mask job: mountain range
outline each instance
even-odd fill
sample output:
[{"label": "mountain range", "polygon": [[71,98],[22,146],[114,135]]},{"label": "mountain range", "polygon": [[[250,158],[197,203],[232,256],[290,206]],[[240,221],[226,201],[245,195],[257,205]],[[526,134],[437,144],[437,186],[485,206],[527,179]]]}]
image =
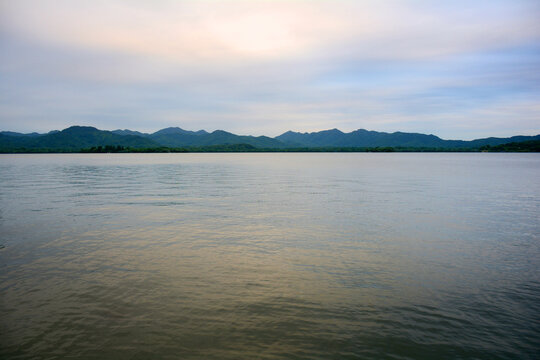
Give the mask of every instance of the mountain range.
[{"label": "mountain range", "polygon": [[518,142],[532,140],[540,140],[540,135],[532,136],[515,136],[507,138],[497,138],[493,137],[478,139],[470,141],[458,140],[444,140],[434,135],[429,135],[418,133],[413,133],[397,132],[391,133],[372,131],[361,129],[356,130],[349,133],[344,133],[337,129],[332,129],[318,132],[306,133],[302,133],[289,131],[275,138],[287,144],[299,144],[306,147],[419,147],[455,149],[460,148],[475,148],[486,145],[492,146],[514,142]]},{"label": "mountain range", "polygon": [[194,131],[185,130],[177,127],[166,128],[150,134],[126,129],[122,130],[107,131],[85,126],[73,126],[61,131],[53,131],[44,134],[34,133],[25,134],[8,131],[0,131],[0,151],[5,152],[26,150],[33,151],[37,150],[60,151],[77,151],[86,148],[109,145],[136,148],[147,148],[168,147],[173,148],[244,144],[263,149],[352,147],[359,148],[386,147],[454,149],[467,148],[477,148],[487,145],[493,146],[510,143],[534,140],[540,140],[540,135],[532,136],[515,136],[507,138],[483,138],[470,141],[458,140],[444,140],[434,135],[429,135],[418,133],[395,132],[391,133],[372,131],[361,129],[346,133],[336,129],[307,133],[289,131],[274,138],[263,136],[250,136],[238,135],[221,130],[210,132],[204,130]]}]

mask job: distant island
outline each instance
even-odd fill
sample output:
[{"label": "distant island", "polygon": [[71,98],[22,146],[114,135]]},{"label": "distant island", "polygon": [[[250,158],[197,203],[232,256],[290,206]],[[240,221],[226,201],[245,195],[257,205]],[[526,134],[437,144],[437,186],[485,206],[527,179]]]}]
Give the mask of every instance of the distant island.
[{"label": "distant island", "polygon": [[43,134],[34,132],[26,134],[8,131],[0,131],[0,153],[46,153],[77,152],[88,153],[141,152],[481,152],[540,152],[540,135],[530,136],[516,136],[505,138],[490,137],[468,141],[460,140],[444,140],[434,135],[400,132],[388,133],[360,129],[347,133],[334,129],[309,133],[304,133],[288,131],[276,137],[238,135],[221,130],[210,132],[204,130],[194,131],[185,130],[178,127],[172,127],[160,130],[151,134],[130,130],[120,130],[108,131],[86,126],[72,126],[61,131],[53,131]]}]

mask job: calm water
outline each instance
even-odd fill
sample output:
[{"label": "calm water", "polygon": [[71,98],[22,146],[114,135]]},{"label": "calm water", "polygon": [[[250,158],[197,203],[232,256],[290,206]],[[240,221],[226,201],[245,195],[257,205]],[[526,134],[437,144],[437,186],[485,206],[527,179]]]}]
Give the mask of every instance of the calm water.
[{"label": "calm water", "polygon": [[0,359],[351,359],[534,359],[540,354],[540,154],[92,154],[83,155],[0,155]]}]

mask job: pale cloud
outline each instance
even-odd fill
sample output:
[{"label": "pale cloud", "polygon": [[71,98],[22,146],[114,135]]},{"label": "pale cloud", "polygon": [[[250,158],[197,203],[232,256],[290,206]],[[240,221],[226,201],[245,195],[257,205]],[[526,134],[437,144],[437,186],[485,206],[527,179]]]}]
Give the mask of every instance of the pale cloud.
[{"label": "pale cloud", "polygon": [[74,124],[153,131],[166,126],[179,126],[189,129],[222,129],[243,133],[276,135],[287,130],[313,131],[336,127],[348,131],[363,127],[374,130],[430,132],[448,138],[540,132],[540,6],[536,1],[423,1],[419,0],[357,1],[270,1],[182,1],[104,0],[84,1],[62,0],[4,0],[0,6],[0,130],[44,131]]},{"label": "pale cloud", "polygon": [[8,15],[4,19],[4,27],[33,39],[49,43],[102,51],[124,52],[133,55],[144,55],[188,65],[200,62],[222,62],[291,56],[309,51],[323,42],[339,38],[342,18],[328,2],[313,3],[305,2],[268,2],[226,1],[221,2],[205,1],[151,2],[152,6],[140,2],[124,1],[100,1],[84,2],[64,0],[55,1],[53,7],[51,1],[36,0],[30,1],[13,1],[6,6]]},{"label": "pale cloud", "polygon": [[126,1],[19,0],[6,2],[2,19],[4,29],[46,43],[99,51],[107,51],[152,57],[185,65],[216,63],[263,61],[301,57],[309,59],[347,54],[357,58],[410,59],[438,56],[510,45],[525,41],[537,41],[539,37],[538,6],[527,2],[479,1],[474,7],[466,3],[421,1],[193,1]]}]

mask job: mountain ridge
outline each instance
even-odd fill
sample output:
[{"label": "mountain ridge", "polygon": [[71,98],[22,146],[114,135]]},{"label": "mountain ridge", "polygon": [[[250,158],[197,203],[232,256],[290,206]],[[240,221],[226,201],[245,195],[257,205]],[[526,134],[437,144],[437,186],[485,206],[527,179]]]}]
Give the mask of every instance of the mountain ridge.
[{"label": "mountain ridge", "polygon": [[477,148],[488,145],[495,146],[515,142],[535,140],[540,140],[540,135],[530,136],[519,135],[506,138],[489,137],[471,140],[444,140],[433,134],[409,133],[399,131],[391,133],[360,129],[355,130],[347,133],[335,128],[311,133],[288,131],[274,138],[266,136],[237,135],[223,130],[216,130],[210,133],[204,130],[192,131],[176,127],[165,128],[150,134],[127,129],[108,131],[89,126],[81,126],[75,125],[60,131],[54,130],[44,134],[40,134],[35,132],[27,134],[8,131],[0,131],[0,151],[8,151],[18,149],[77,150],[93,147],[110,145],[137,148],[148,148],[167,147],[174,148],[245,144],[261,149],[308,148],[335,148],[339,147],[358,148],[392,147],[405,148],[433,148],[446,149]]},{"label": "mountain ridge", "polygon": [[519,135],[506,138],[501,138],[493,137],[470,140],[444,140],[433,134],[409,133],[399,131],[391,133],[373,131],[362,129],[358,129],[348,133],[341,132],[337,129],[333,129],[316,132],[304,133],[288,131],[275,138],[289,144],[297,144],[308,147],[335,147],[339,146],[360,147],[422,147],[445,148],[453,149],[460,148],[473,148],[485,145],[499,145],[507,143],[519,141],[536,140],[540,140],[540,135],[528,136]]}]

